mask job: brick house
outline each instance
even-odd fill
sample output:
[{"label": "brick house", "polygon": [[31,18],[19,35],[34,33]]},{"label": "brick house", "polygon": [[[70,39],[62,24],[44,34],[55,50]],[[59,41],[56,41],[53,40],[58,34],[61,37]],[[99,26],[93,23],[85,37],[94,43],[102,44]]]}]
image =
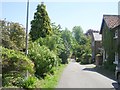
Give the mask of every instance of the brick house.
[{"label": "brick house", "polygon": [[100,50],[102,46],[102,41],[101,43],[102,39],[102,35],[98,33],[100,32],[92,29],[89,29],[85,34],[86,36],[90,36],[91,38],[91,42],[92,56],[92,62],[95,62],[96,60],[96,55],[100,53]]},{"label": "brick house", "polygon": [[98,33],[100,32],[92,32],[91,37],[91,41],[92,39],[91,43],[92,53],[92,59],[95,63],[96,57],[96,55],[100,53],[100,49],[102,46],[101,42],[102,38],[102,36]]},{"label": "brick house", "polygon": [[111,60],[112,61],[116,64],[118,64],[119,61],[120,63],[120,16],[118,15],[103,15],[102,23],[101,25],[100,34],[102,34],[102,42],[103,56],[103,61]]}]

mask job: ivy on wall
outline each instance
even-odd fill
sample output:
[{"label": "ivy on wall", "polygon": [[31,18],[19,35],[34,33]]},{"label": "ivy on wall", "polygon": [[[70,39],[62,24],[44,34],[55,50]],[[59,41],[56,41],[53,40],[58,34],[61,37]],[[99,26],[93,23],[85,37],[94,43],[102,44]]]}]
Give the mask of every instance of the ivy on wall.
[{"label": "ivy on wall", "polygon": [[114,39],[115,31],[116,30],[109,29],[105,23],[103,33],[102,39],[103,37],[102,41],[103,39],[103,46],[108,56],[107,60],[108,61],[104,62],[104,67],[110,70],[114,71],[115,70],[115,66],[117,65],[113,64],[113,63],[115,59],[115,52],[118,52],[117,41],[116,40],[118,39]]},{"label": "ivy on wall", "polygon": [[103,44],[104,48],[106,51],[108,56],[107,60],[113,62],[114,60],[116,50],[117,50],[116,46],[116,42],[114,38],[115,30],[112,30],[110,29],[105,25],[103,32],[104,33],[103,36]]}]

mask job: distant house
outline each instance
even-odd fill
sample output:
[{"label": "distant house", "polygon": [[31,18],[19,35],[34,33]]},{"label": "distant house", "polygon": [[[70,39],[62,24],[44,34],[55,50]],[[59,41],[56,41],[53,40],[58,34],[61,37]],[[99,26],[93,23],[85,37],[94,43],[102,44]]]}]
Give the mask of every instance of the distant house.
[{"label": "distant house", "polygon": [[99,31],[91,29],[90,29],[84,34],[87,36],[92,36],[92,33],[99,33]]},{"label": "distant house", "polygon": [[91,45],[92,49],[92,60],[95,61],[96,59],[96,55],[100,53],[100,49],[102,46],[101,42],[102,38],[102,36],[98,33],[100,32],[92,32],[91,37],[92,35],[91,39],[92,41]]},{"label": "distant house", "polygon": [[102,41],[103,55],[103,59],[104,61],[108,60],[112,60],[115,64],[118,64],[118,61],[120,61],[120,16],[118,15],[103,15],[103,18],[101,26],[100,34],[102,34]]}]

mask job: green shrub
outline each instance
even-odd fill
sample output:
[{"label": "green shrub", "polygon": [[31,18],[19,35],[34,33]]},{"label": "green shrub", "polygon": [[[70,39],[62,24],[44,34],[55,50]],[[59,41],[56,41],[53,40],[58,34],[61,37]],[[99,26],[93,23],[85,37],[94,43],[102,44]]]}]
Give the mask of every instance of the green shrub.
[{"label": "green shrub", "polygon": [[115,71],[115,69],[116,65],[114,64],[113,64],[112,60],[108,60],[103,63],[105,69],[107,69],[111,71]]},{"label": "green shrub", "polygon": [[55,54],[53,53],[55,52],[50,51],[47,47],[43,45],[44,46],[39,46],[39,43],[38,45],[35,41],[35,43],[32,43],[29,50],[29,56],[33,61],[35,65],[36,73],[35,71],[36,75],[40,76],[44,76],[46,73],[50,71],[53,66],[57,65],[58,61],[57,63],[57,58]]},{"label": "green shrub", "polygon": [[91,63],[91,54],[84,53],[81,58],[81,64],[87,64]]},{"label": "green shrub", "polygon": [[[28,89],[26,90],[30,89],[31,90],[33,88],[40,88],[40,82],[36,77],[32,76],[29,77],[23,80],[22,85],[22,87]],[[39,86],[38,84],[39,82]]]},{"label": "green shrub", "polygon": [[34,63],[25,56],[23,52],[22,54],[21,52],[8,49],[1,47],[0,47],[2,50],[2,58],[1,56],[2,60],[2,79],[3,83],[2,81],[3,86],[13,86],[11,85],[16,86],[20,86],[20,81],[26,77],[26,72],[28,69],[29,74],[34,74]]},{"label": "green shrub", "polygon": [[11,50],[4,48],[2,48],[2,72],[4,73],[8,72],[15,71],[23,72],[27,70],[30,72],[28,73],[34,73],[34,63],[25,56],[24,53],[22,53],[18,51]]},{"label": "green shrub", "polygon": [[22,82],[24,78],[25,77],[22,77],[18,75],[14,74],[15,75],[8,73],[10,74],[4,74],[2,78],[2,81],[3,87],[11,87],[9,86],[13,87],[11,86],[21,87],[22,86]]},{"label": "green shrub", "polygon": [[[57,35],[51,35],[53,36],[48,36],[44,38],[40,38],[35,41],[41,46],[45,46],[49,48],[51,50],[49,51],[53,51],[56,55],[57,57],[57,61],[60,63],[68,63],[67,59],[68,59],[70,51],[66,49],[68,48],[65,47],[65,43],[61,37]],[[67,44],[66,46],[68,46]]]},{"label": "green shrub", "polygon": [[68,59],[69,55],[67,51],[65,50],[62,52],[61,53],[59,56],[62,60],[62,64],[64,64],[68,63]]}]

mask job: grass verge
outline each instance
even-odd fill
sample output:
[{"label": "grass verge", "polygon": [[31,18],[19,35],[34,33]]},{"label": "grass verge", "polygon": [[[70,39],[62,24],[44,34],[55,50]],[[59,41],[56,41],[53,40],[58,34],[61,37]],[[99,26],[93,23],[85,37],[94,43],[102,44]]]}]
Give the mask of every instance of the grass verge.
[{"label": "grass verge", "polygon": [[41,84],[41,88],[55,88],[58,83],[60,77],[63,71],[66,66],[67,65],[63,65],[63,64],[57,67],[54,67],[52,70],[53,74],[47,74],[45,78],[40,80]]}]

